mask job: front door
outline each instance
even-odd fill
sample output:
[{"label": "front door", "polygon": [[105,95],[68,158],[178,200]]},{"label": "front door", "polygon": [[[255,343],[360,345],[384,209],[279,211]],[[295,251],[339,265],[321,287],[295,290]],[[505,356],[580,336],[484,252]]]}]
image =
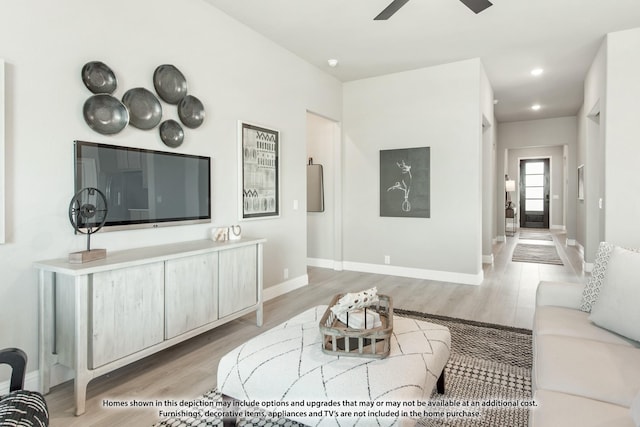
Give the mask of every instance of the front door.
[{"label": "front door", "polygon": [[520,226],[527,228],[549,228],[549,196],[550,186],[549,159],[528,159],[520,161]]}]

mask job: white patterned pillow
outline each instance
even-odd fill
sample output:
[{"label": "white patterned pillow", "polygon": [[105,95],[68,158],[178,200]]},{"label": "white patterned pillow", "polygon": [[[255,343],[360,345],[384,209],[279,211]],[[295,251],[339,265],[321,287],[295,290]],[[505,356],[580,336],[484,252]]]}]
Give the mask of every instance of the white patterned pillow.
[{"label": "white patterned pillow", "polygon": [[598,248],[593,269],[583,292],[580,310],[587,312],[591,312],[592,306],[596,302],[599,295],[606,272],[607,267],[614,245],[606,242],[601,242]]}]

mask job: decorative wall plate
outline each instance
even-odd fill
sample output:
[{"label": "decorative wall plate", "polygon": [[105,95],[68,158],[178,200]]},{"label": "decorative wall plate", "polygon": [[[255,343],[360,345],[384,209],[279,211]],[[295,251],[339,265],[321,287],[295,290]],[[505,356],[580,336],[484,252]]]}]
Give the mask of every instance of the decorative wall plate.
[{"label": "decorative wall plate", "polygon": [[184,139],[184,132],[182,128],[179,123],[174,120],[170,119],[165,121],[161,123],[159,130],[160,136],[164,144],[172,148],[176,148],[180,146]]},{"label": "decorative wall plate", "polygon": [[153,81],[155,89],[161,99],[170,104],[176,104],[187,95],[187,83],[184,76],[175,66],[168,64],[157,66],[153,76]]},{"label": "decorative wall plate", "polygon": [[97,94],[88,98],[84,103],[83,112],[84,118],[87,124],[95,131],[102,134],[114,134],[119,132],[125,128],[129,122],[129,114],[125,105],[116,98],[107,94]]},{"label": "decorative wall plate", "polygon": [[178,114],[182,123],[189,128],[198,128],[203,122],[205,115],[204,107],[201,101],[193,95],[187,95],[178,103]]},{"label": "decorative wall plate", "polygon": [[105,64],[99,61],[92,61],[85,64],[82,69],[81,74],[83,82],[88,89],[94,94],[103,93],[110,94],[114,92],[117,86],[117,80],[113,71]]},{"label": "decorative wall plate", "polygon": [[150,91],[141,87],[127,90],[123,96],[122,101],[129,111],[130,117],[130,124],[138,129],[148,130],[153,128],[159,124],[162,118],[162,106],[156,96]]}]

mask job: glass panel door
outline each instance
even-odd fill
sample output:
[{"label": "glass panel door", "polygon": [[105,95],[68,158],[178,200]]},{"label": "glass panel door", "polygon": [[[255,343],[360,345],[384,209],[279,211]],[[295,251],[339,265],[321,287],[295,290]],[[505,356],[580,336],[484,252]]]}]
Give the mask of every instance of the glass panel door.
[{"label": "glass panel door", "polygon": [[533,160],[522,160],[520,164],[521,178],[520,189],[521,211],[521,227],[548,228],[549,220],[549,159],[535,159]]}]

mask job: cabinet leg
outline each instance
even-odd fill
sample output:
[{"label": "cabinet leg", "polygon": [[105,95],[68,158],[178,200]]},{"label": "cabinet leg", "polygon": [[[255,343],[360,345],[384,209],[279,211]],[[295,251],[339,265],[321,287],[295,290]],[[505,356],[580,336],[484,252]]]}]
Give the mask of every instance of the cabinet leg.
[{"label": "cabinet leg", "polygon": [[41,392],[46,395],[50,390],[50,377],[51,355],[53,351],[53,302],[54,294],[52,289],[54,285],[53,274],[40,270],[39,275],[39,371]]},{"label": "cabinet leg", "polygon": [[88,314],[88,280],[87,276],[80,276],[75,278],[74,286],[75,314],[74,320],[75,358],[74,364],[75,370],[74,390],[76,405],[76,415],[82,415],[85,411],[86,390],[88,383],[93,377],[88,369],[87,362],[88,352],[88,328],[87,324]]},{"label": "cabinet leg", "polygon": [[264,305],[260,304],[257,309],[256,312],[256,323],[258,327],[262,327],[263,325],[263,306]]},{"label": "cabinet leg", "polygon": [[85,411],[86,391],[88,383],[88,379],[81,375],[78,375],[74,381],[74,385],[75,407],[76,405],[75,414],[76,416],[83,415]]}]

